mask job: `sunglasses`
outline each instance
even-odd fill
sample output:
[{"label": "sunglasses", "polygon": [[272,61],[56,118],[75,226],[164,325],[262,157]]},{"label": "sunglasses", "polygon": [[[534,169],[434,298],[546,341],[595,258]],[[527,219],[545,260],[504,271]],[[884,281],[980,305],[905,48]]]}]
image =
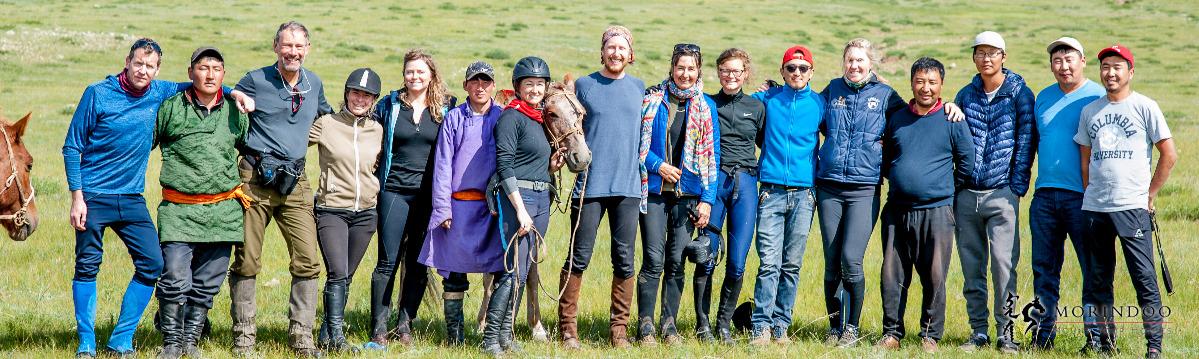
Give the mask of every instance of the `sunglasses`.
[{"label": "sunglasses", "polygon": [[811,70],[811,66],[807,65],[788,64],[783,68],[789,73],[793,73],[798,71],[800,73],[806,73]]},{"label": "sunglasses", "polygon": [[301,109],[303,102],[304,97],[303,93],[307,91],[301,92],[295,85],[289,90],[292,94],[291,99],[291,109],[293,116]]},{"label": "sunglasses", "polygon": [[699,55],[702,52],[699,46],[695,44],[684,43],[680,43],[675,45],[673,50],[674,54],[690,53]]},{"label": "sunglasses", "polygon": [[138,49],[143,48],[148,46],[156,53],[160,56],[162,55],[162,51],[160,45],[155,41],[151,39],[147,38],[141,38],[134,42],[130,49],[130,53]]}]

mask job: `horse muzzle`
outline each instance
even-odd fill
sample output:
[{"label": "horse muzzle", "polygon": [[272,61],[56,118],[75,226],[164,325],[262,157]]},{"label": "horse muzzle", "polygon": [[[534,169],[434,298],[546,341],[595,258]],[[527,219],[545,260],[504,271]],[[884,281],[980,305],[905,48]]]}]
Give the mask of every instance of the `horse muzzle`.
[{"label": "horse muzzle", "polygon": [[590,150],[585,149],[581,149],[566,154],[565,158],[567,167],[574,173],[579,173],[589,168],[592,159]]}]

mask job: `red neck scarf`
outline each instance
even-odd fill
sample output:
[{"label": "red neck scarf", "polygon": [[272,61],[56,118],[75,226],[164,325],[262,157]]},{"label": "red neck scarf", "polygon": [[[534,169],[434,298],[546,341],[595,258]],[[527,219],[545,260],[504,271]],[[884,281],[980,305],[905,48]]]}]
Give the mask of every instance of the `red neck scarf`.
[{"label": "red neck scarf", "polygon": [[916,107],[916,101],[917,100],[913,99],[909,101],[909,108],[910,112],[919,116],[923,116],[934,113],[941,109],[944,105],[942,99],[938,98],[937,102],[934,104],[926,114],[919,113]]},{"label": "red neck scarf", "polygon": [[509,103],[505,109],[515,109],[539,123],[543,123],[542,112],[522,99],[516,98]]},{"label": "red neck scarf", "polygon": [[118,80],[120,85],[123,90],[131,96],[137,98],[143,97],[149,89],[149,85],[139,90],[134,88],[134,87],[129,81],[127,77],[126,70],[122,69],[118,76]]}]

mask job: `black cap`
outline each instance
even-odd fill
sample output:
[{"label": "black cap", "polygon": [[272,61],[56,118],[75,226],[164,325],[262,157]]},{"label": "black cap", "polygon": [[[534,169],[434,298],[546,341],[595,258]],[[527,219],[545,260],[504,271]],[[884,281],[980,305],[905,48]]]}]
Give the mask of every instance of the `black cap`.
[{"label": "black cap", "polygon": [[345,88],[350,89],[356,89],[375,95],[379,95],[381,91],[381,80],[378,74],[373,70],[369,68],[360,68],[353,71],[348,77],[345,84]]},{"label": "black cap", "polygon": [[465,78],[468,81],[480,75],[486,76],[488,80],[494,80],[494,68],[488,63],[481,61],[476,61],[468,66],[466,71]]},{"label": "black cap", "polygon": [[205,46],[198,48],[192,53],[191,57],[190,64],[194,65],[198,60],[204,57],[209,56],[213,57],[217,59],[223,63],[224,61],[223,56],[217,48],[209,46]]}]

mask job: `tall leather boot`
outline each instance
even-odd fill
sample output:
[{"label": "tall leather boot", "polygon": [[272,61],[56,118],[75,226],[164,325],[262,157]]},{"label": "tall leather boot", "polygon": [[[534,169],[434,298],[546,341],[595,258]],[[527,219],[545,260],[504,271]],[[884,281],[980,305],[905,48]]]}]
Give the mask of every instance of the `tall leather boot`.
[{"label": "tall leather boot", "polygon": [[198,345],[198,343],[203,333],[203,329],[207,320],[208,308],[202,305],[194,303],[190,303],[185,308],[182,324],[183,352],[188,358],[200,358],[201,354]]},{"label": "tall leather boot", "polygon": [[297,357],[318,357],[323,355],[315,345],[313,335],[313,325],[315,318],[318,282],[317,278],[306,278],[292,277],[289,304],[289,326],[288,330],[289,344]]},{"label": "tall leather boot", "polygon": [[610,320],[610,340],[613,347],[620,349],[625,349],[630,347],[630,343],[627,332],[628,321],[630,317],[635,285],[635,277],[625,278],[618,278],[614,277],[612,282]]},{"label": "tall leather boot", "polygon": [[743,282],[743,278],[734,278],[727,276],[723,281],[720,296],[719,306],[717,316],[717,332],[722,343],[729,345],[734,343],[731,332],[731,321],[737,305],[737,301],[741,291]]},{"label": "tall leather boot", "polygon": [[[499,340],[501,346],[505,352],[520,353],[522,349],[518,342],[515,340],[513,326],[517,311],[521,304],[524,285],[513,284],[513,289],[508,302],[510,306],[505,309],[504,321],[502,322],[501,333]],[[514,283],[517,279],[514,274],[512,280]]]},{"label": "tall leather boot", "polygon": [[391,304],[389,288],[392,278],[384,273],[380,273],[377,271],[372,275],[371,284],[371,317],[369,333],[370,342],[367,343],[365,347],[372,350],[381,350],[385,349],[388,342],[389,324],[391,313]]},{"label": "tall leather boot", "polygon": [[487,314],[486,325],[483,334],[482,345],[482,349],[485,354],[496,356],[503,354],[504,349],[501,345],[501,337],[505,334],[503,328],[507,316],[511,316],[511,298],[513,290],[513,279],[511,275],[503,275],[496,280],[491,298],[487,306],[488,310]]},{"label": "tall leather boot", "polygon": [[577,274],[569,270],[561,270],[559,290],[564,291],[559,303],[559,329],[562,336],[563,346],[568,349],[578,349],[582,347],[578,337],[577,326],[578,303],[582,282],[581,273]]},{"label": "tall leather boot", "polygon": [[229,276],[229,284],[231,300],[231,306],[230,313],[232,321],[233,345],[233,353],[238,356],[245,356],[253,354],[256,340],[256,326],[255,322],[256,308],[255,290],[256,278],[252,276],[242,276],[231,272]]},{"label": "tall leather boot", "polygon": [[184,324],[182,320],[184,307],[183,303],[178,303],[160,300],[159,309],[160,329],[163,336],[163,346],[158,355],[158,359],[178,359],[184,354],[185,338]]},{"label": "tall leather boot", "polygon": [[696,268],[697,272],[693,279],[693,296],[696,313],[696,338],[703,342],[710,342],[715,340],[709,320],[709,316],[711,304],[711,274],[700,274],[705,268]]},{"label": "tall leather boot", "polygon": [[322,332],[326,333],[328,338],[326,343],[325,350],[332,352],[340,353],[355,352],[354,348],[347,343],[345,332],[345,325],[344,314],[347,298],[347,286],[345,283],[331,282],[327,282],[324,291],[324,302],[325,320],[322,326]]},{"label": "tall leather boot", "polygon": [[443,292],[444,306],[444,311],[447,343],[451,346],[461,346],[464,342],[464,317],[463,310],[464,292]]}]

